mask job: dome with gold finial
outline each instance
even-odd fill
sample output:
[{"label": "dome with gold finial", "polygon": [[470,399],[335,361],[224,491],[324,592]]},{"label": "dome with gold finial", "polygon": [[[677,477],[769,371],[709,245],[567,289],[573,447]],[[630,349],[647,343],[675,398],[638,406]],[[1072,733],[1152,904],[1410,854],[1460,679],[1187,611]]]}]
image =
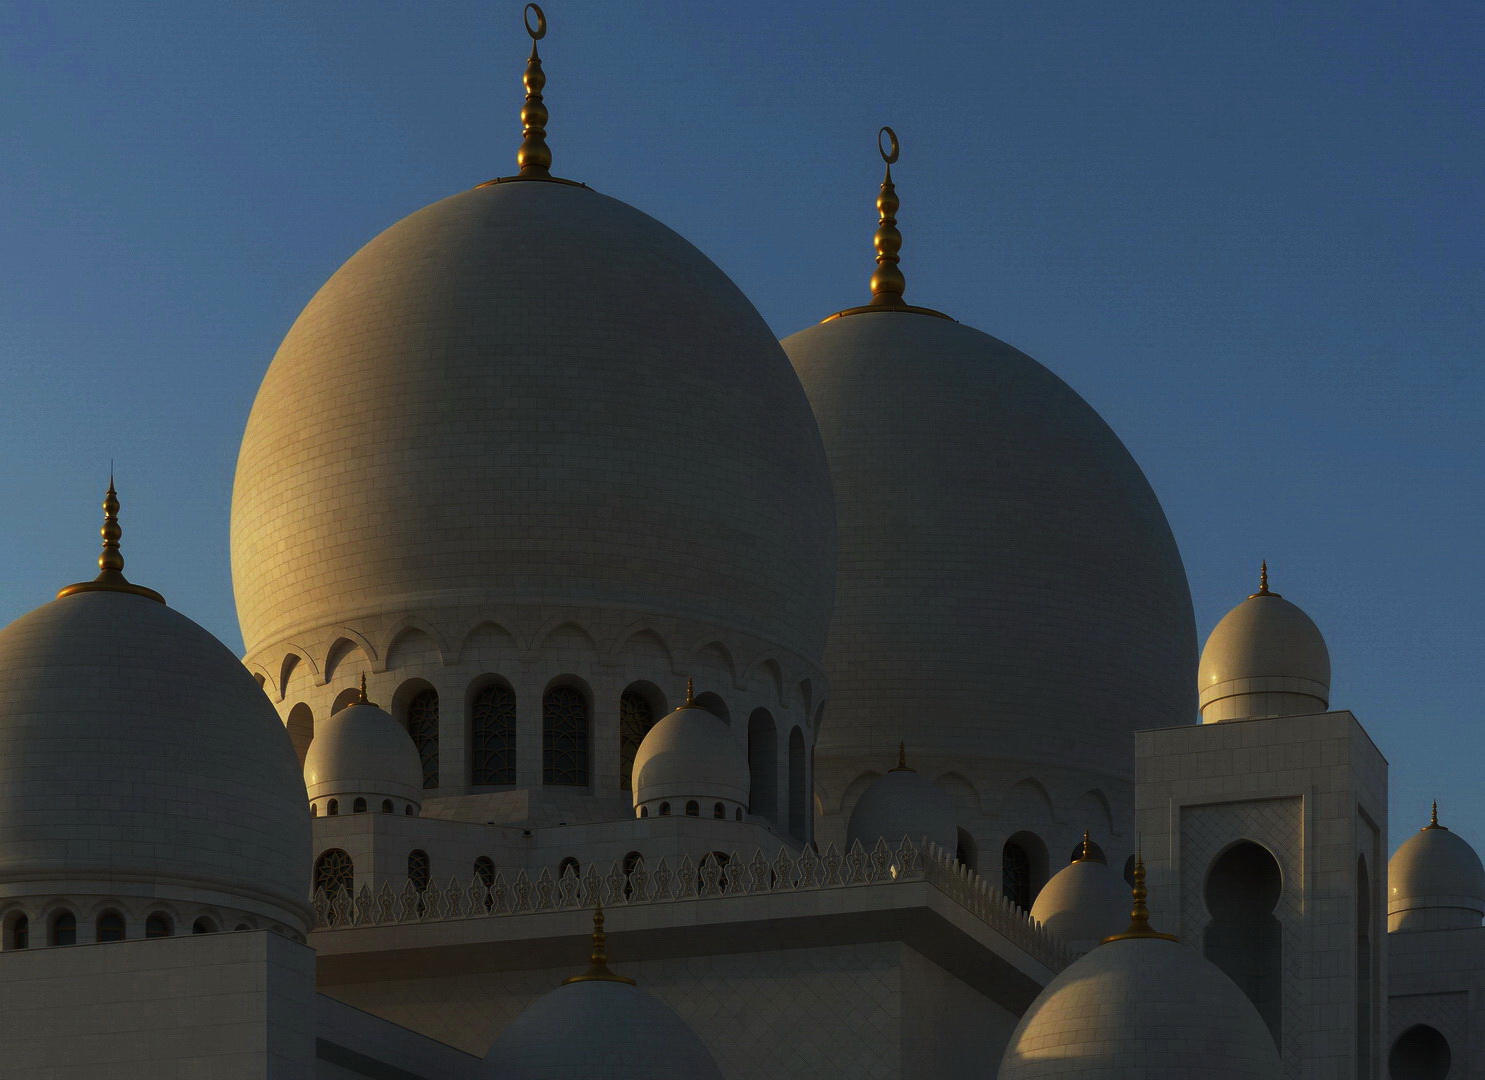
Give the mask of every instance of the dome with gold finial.
[{"label": "dome with gold finial", "polygon": [[309,827],[298,763],[288,735],[259,686],[234,655],[206,630],[165,604],[159,593],[124,578],[118,495],[109,481],[99,577],[61,589],[58,597],[0,630],[0,815],[0,900],[58,899],[91,909],[107,898],[126,911],[148,902],[250,926],[304,934],[308,929]]},{"label": "dome with gold finial", "polygon": [[1128,916],[1129,892],[1122,878],[1104,862],[1092,854],[1090,835],[1085,832],[1083,844],[1078,857],[1051,877],[1037,895],[1031,910],[1031,916],[1066,944],[1076,954],[1086,953],[1115,931]]},{"label": "dome with gold finial", "polygon": [[533,50],[526,70],[519,171],[433,203],[393,225],[352,256],[312,298],[287,334],[262,383],[243,436],[233,495],[231,546],[237,607],[249,661],[349,622],[368,635],[413,616],[449,635],[461,634],[493,608],[538,627],[554,609],[579,609],[607,635],[642,619],[683,621],[688,633],[746,637],[733,651],[776,649],[782,665],[815,679],[830,613],[836,525],[819,433],[797,377],[762,317],[732,281],[689,242],[643,212],[553,172],[543,65],[533,41],[546,35],[546,18],[528,5]]},{"label": "dome with gold finial", "polygon": [[847,845],[858,842],[868,851],[882,839],[893,847],[905,838],[916,844],[926,840],[952,852],[956,849],[957,825],[951,802],[945,792],[908,765],[905,742],[899,741],[897,765],[872,782],[857,800],[847,824],[846,837]]},{"label": "dome with gold finial", "polygon": [[634,980],[609,970],[603,909],[600,904],[594,911],[593,950],[588,970],[572,977],[525,1009],[502,1033],[485,1055],[484,1074],[494,1080],[647,1080],[720,1080],[722,1075],[710,1051],[689,1024],[666,1003],[639,988]]},{"label": "dome with gold finial", "polygon": [[1432,806],[1430,822],[1400,845],[1388,862],[1388,932],[1480,926],[1485,913],[1485,868],[1473,847],[1457,833],[1440,823],[1436,801]]},{"label": "dome with gold finial", "polygon": [[314,815],[329,813],[332,800],[337,814],[364,811],[415,814],[423,799],[423,771],[418,751],[406,729],[388,713],[368,699],[363,672],[358,699],[321,722],[308,749],[303,766],[304,783]]},{"label": "dome with gold finial", "polygon": [[693,680],[687,680],[684,704],[658,721],[642,740],[633,762],[633,805],[638,816],[695,816],[741,820],[748,810],[750,778],[745,748],[731,726],[695,701]]},{"label": "dome with gold finial", "polygon": [[1147,1080],[1152,1077],[1201,1077],[1205,1080],[1280,1080],[1285,1074],[1271,1034],[1251,1001],[1231,979],[1195,949],[1149,926],[1142,859],[1135,863],[1132,918],[1128,929],[1112,936],[1060,972],[1031,1004],[1014,1030],[997,1073],[998,1080]]},{"label": "dome with gold finial", "polygon": [[1202,652],[1198,677],[1202,720],[1206,723],[1267,716],[1299,715],[1322,712],[1328,708],[1331,670],[1327,646],[1317,626],[1303,610],[1270,589],[1266,559],[1261,563],[1258,590],[1226,614],[1212,631]]},{"label": "dome with gold finial", "polygon": [[1132,782],[1132,732],[1191,722],[1196,651],[1191,601],[1182,562],[1162,509],[1138,465],[1100,416],[1054,373],[1014,347],[929,308],[908,305],[901,259],[896,136],[885,148],[871,302],[838,313],[783,340],[813,406],[830,461],[840,532],[835,608],[825,657],[832,701],[817,742],[816,775],[826,807],[841,805],[852,782],[894,751],[904,718],[922,713],[924,688],[931,686],[937,720],[915,737],[914,758],[928,767],[962,773],[976,786],[1086,763],[1122,817],[1124,803],[1112,793]]}]

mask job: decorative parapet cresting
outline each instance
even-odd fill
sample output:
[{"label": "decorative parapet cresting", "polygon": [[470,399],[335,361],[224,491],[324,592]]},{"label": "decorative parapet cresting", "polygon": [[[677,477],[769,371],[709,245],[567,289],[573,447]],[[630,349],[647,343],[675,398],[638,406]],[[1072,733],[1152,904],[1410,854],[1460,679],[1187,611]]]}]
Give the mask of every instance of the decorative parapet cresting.
[{"label": "decorative parapet cresting", "polygon": [[905,839],[893,849],[881,840],[869,851],[856,842],[842,855],[833,843],[821,854],[808,847],[800,855],[782,846],[771,860],[759,847],[748,860],[732,855],[707,854],[698,866],[688,855],[673,864],[664,857],[651,867],[640,859],[627,870],[615,862],[606,875],[591,867],[580,874],[570,868],[556,877],[546,868],[533,880],[523,868],[512,878],[500,871],[464,880],[452,876],[441,889],[435,882],[420,891],[410,883],[398,892],[385,882],[377,892],[364,885],[356,894],[318,890],[312,895],[317,930],[335,930],[409,923],[512,916],[538,912],[585,909],[600,898],[606,907],[699,901],[716,898],[926,882],[1055,972],[1072,960],[1060,940],[938,844],[917,845]]}]

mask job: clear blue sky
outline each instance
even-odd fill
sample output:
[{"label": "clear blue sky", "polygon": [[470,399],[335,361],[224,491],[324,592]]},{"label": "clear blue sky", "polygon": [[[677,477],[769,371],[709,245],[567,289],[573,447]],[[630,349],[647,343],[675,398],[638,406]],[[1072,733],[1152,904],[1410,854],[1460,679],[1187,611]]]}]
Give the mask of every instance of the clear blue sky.
[{"label": "clear blue sky", "polygon": [[[909,301],[934,306],[1023,348],[1069,380],[1120,432],[1160,494],[1186,557],[1202,635],[1251,589],[1259,557],[1270,559],[1275,588],[1308,610],[1327,634],[1335,664],[1333,706],[1354,709],[1392,763],[1393,846],[1423,822],[1435,793],[1445,822],[1485,846],[1479,697],[1485,629],[1482,301],[1485,6],[1468,2],[1037,3],[551,2],[545,54],[556,169],[648,211],[697,243],[741,285],[781,336],[866,297],[880,124],[894,124],[904,141],[898,178]],[[228,506],[237,443],[258,381],[285,330],[316,288],[364,241],[411,210],[512,168],[526,42],[514,0],[256,2],[0,0],[0,371],[0,623],[93,573],[99,498],[110,456],[117,457],[130,573],[238,648],[227,557]]]}]

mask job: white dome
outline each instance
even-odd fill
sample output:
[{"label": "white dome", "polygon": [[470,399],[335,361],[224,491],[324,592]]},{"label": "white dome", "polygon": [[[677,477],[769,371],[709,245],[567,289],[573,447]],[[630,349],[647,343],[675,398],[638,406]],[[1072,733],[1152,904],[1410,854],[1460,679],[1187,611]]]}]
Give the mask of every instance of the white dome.
[{"label": "white dome", "polygon": [[1214,628],[1202,653],[1198,677],[1203,721],[1207,723],[1230,719],[1323,712],[1329,705],[1330,661],[1323,635],[1305,612],[1278,594],[1266,591],[1266,573],[1261,591],[1234,607]]},{"label": "white dome", "polygon": [[1270,1033],[1251,1002],[1227,976],[1187,945],[1157,938],[1134,938],[1102,944],[1064,969],[1034,1001],[1013,1032],[998,1073],[999,1080],[1147,1080],[1153,1077],[1200,1077],[1204,1080],[1280,1080],[1285,1075]]},{"label": "white dome", "polygon": [[406,730],[391,715],[370,702],[357,702],[335,713],[320,725],[306,755],[303,770],[305,788],[311,801],[332,797],[361,796],[369,798],[390,797],[420,805],[423,793],[423,772],[418,752]]},{"label": "white dome", "polygon": [[232,559],[238,610],[249,655],[303,632],[432,609],[604,609],[615,626],[672,617],[738,631],[817,665],[830,616],[835,558],[835,523],[828,471],[815,422],[797,378],[763,319],[727,276],[683,238],[634,208],[581,186],[547,181],[482,185],[428,206],[389,228],[348,260],[313,298],[290,330],[260,388],[242,443],[233,498]]},{"label": "white dome", "polygon": [[[691,799],[704,803],[727,802],[730,818],[733,808],[748,806],[750,775],[744,751],[729,725],[703,707],[688,703],[665,716],[646,734],[635,757],[633,772],[633,802],[636,808],[665,801],[675,804],[674,812],[680,814],[684,802]],[[712,816],[709,806],[703,809],[703,816]]]},{"label": "white dome", "polygon": [[1471,845],[1454,832],[1436,824],[1436,813],[1434,823],[1414,834],[1397,849],[1388,863],[1388,931],[1436,929],[1480,926],[1485,913],[1485,869]]},{"label": "white dome", "polygon": [[951,852],[955,850],[957,837],[957,822],[947,795],[932,783],[910,768],[898,767],[877,778],[861,795],[851,813],[847,828],[847,845],[858,841],[869,851],[880,839],[895,847],[905,836],[916,844],[926,838]]},{"label": "white dome", "polygon": [[1056,873],[1039,892],[1030,914],[1078,954],[1094,949],[1104,938],[1121,931],[1129,921],[1130,891],[1123,878],[1108,866],[1091,858],[1084,858],[1073,862]]},{"label": "white dome", "polygon": [[870,764],[894,753],[905,716],[922,715],[924,687],[931,687],[935,714],[954,719],[923,726],[914,758],[979,779],[1039,764],[1039,774],[1071,764],[1131,782],[1134,730],[1190,723],[1196,651],[1191,603],[1182,561],[1159,503],[1135,461],[1100,416],[1055,374],[1002,341],[947,319],[899,310],[841,316],[793,335],[783,343],[810,397],[830,461],[840,525],[839,575],[825,666],[833,693],[816,745],[820,780],[838,793]]},{"label": "white dome", "polygon": [[627,983],[607,979],[566,983],[535,1001],[510,1024],[485,1055],[486,1073],[493,1080],[692,1080],[721,1080],[721,1073],[713,1057],[692,1028],[665,1003]]},{"label": "white dome", "polygon": [[307,930],[311,830],[298,763],[287,733],[261,688],[228,649],[194,622],[156,600],[120,591],[82,591],[43,605],[0,632],[0,895],[137,895],[215,904],[259,915],[300,931]]}]

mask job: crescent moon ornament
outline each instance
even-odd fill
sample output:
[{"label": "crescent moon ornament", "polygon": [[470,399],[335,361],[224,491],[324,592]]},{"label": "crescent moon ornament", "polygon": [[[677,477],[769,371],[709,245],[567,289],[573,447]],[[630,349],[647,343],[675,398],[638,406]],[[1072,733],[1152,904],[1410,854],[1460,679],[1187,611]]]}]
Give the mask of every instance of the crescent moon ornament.
[{"label": "crescent moon ornament", "polygon": [[[535,41],[543,39],[547,31],[547,22],[542,8],[537,3],[527,3],[523,12],[523,20],[529,36]],[[536,23],[535,27],[532,26],[531,17],[534,12]]]},{"label": "crescent moon ornament", "polygon": [[[884,125],[878,132],[878,148],[883,160],[889,165],[897,162],[899,157],[900,149],[898,138],[892,128]],[[888,139],[888,146],[883,147],[883,135]]]}]

